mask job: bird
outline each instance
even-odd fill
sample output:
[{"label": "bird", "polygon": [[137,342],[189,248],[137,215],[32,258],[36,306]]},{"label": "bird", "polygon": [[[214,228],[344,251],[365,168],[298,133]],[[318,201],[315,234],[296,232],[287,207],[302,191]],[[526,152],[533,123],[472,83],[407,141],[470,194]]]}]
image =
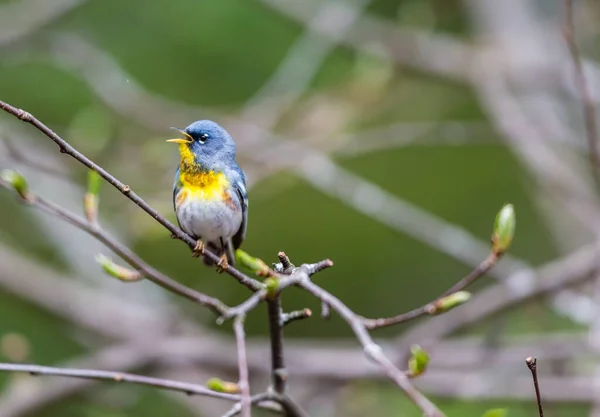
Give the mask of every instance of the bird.
[{"label": "bird", "polygon": [[248,198],[245,174],[236,161],[236,145],[233,138],[223,127],[211,120],[199,120],[192,123],[184,129],[172,128],[184,136],[166,141],[178,144],[180,161],[175,173],[173,189],[173,205],[179,227],[197,241],[193,254],[196,258],[203,254],[203,261],[206,265],[214,266],[214,262],[205,255],[205,248],[209,249],[220,258],[216,268],[221,272],[235,263],[235,252],[245,239],[248,220]]}]

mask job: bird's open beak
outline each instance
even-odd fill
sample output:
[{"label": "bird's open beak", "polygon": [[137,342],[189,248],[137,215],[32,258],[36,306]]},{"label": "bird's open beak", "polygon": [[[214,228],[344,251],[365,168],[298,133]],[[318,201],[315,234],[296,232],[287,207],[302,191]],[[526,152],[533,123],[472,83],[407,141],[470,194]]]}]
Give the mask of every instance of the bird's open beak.
[{"label": "bird's open beak", "polygon": [[171,129],[175,130],[184,135],[186,137],[184,138],[176,138],[167,140],[167,142],[169,142],[181,144],[185,144],[189,143],[193,141],[193,138],[187,133],[183,130],[178,128],[172,127]]}]

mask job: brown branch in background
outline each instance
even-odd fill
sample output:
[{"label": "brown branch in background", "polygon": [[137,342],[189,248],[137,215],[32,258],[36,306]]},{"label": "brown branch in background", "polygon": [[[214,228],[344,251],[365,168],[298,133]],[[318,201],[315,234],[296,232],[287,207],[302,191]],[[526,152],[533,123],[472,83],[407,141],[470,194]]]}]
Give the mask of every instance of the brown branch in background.
[{"label": "brown branch in background", "polygon": [[[71,156],[89,168],[95,171],[105,180],[132,201],[169,231],[172,235],[186,243],[193,250],[198,242],[168,220],[133,191],[130,186],[123,183],[100,166],[95,163],[77,150],[43,123],[36,118],[30,113],[26,112],[0,100],[0,109],[1,109],[23,121],[32,125],[58,145],[61,153],[65,153]],[[247,276],[233,267],[228,265],[226,272],[252,291],[256,291],[263,286],[259,282]],[[205,256],[207,256],[216,263],[219,261],[219,257],[211,252],[206,250]]]},{"label": "brown branch in background", "polygon": [[581,97],[587,135],[586,134],[589,150],[589,155],[592,173],[597,189],[600,189],[600,153],[598,139],[598,128],[595,113],[595,108],[583,67],[580,52],[575,39],[574,21],[573,0],[564,0],[565,8],[565,18],[563,31],[565,40],[569,49],[573,62],[575,70],[575,80],[577,88]]},{"label": "brown branch in background", "polygon": [[129,383],[149,386],[168,390],[181,392],[190,395],[199,395],[216,398],[234,401],[240,401],[240,396],[238,395],[218,392],[210,390],[200,385],[165,379],[145,376],[127,373],[98,370],[84,369],[60,368],[35,365],[0,363],[0,371],[17,372],[29,373],[33,375],[63,376],[66,377]]},{"label": "brown branch in background", "polygon": [[430,314],[435,311],[436,302],[447,296],[462,290],[482,276],[498,262],[502,254],[494,251],[492,251],[488,257],[482,262],[470,273],[455,284],[436,299],[412,310],[393,317],[374,319],[363,319],[366,326],[370,330],[384,327],[409,321],[423,315]]},{"label": "brown branch in background", "polygon": [[543,417],[543,413],[542,402],[539,387],[537,372],[537,358],[531,356],[526,358],[526,363],[532,374],[536,397],[538,407],[539,415],[541,417]]},{"label": "brown branch in background", "polygon": [[279,394],[284,394],[286,390],[287,371],[285,367],[284,354],[283,349],[284,349],[281,301],[281,297],[278,292],[274,297],[267,300],[267,304],[269,323],[270,342],[271,352],[271,359],[272,381],[274,391]]},{"label": "brown branch in background", "polygon": [[[190,288],[170,278],[149,265],[128,248],[116,240],[97,225],[92,224],[80,217],[28,191],[27,195],[22,196],[24,202],[29,205],[59,218],[90,234],[104,244],[127,262],[149,280],[169,291],[197,303],[207,307],[212,310],[215,314],[221,315],[229,308],[223,303],[217,299]],[[0,186],[9,189],[13,188],[0,178]]]},{"label": "brown branch in background", "polygon": [[245,315],[241,315],[237,316],[234,322],[234,329],[237,347],[238,357],[238,361],[239,379],[238,383],[240,390],[241,399],[240,404],[242,417],[251,417],[251,408],[252,400],[250,394],[249,376],[246,349],[245,332],[244,327]]},{"label": "brown branch in background", "polygon": [[[267,299],[267,305],[269,321],[271,356],[272,385],[275,392],[283,395],[286,390],[287,371],[285,365],[283,347],[283,331],[282,318],[281,295],[279,291]],[[289,275],[294,272],[295,267],[284,252],[279,252],[278,257],[280,262],[274,266],[275,271]]]}]

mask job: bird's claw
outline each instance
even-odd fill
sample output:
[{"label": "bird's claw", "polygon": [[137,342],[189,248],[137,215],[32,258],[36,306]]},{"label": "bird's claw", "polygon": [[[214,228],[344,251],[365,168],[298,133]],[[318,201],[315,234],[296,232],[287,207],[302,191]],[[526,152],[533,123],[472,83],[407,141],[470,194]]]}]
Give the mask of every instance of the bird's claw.
[{"label": "bird's claw", "polygon": [[193,250],[193,257],[199,257],[199,256],[204,254],[204,248],[205,250],[204,243],[200,240],[198,240]]},{"label": "bird's claw", "polygon": [[222,254],[220,258],[218,263],[217,264],[217,272],[220,273],[224,272],[228,267],[229,266],[228,263],[226,254]]}]

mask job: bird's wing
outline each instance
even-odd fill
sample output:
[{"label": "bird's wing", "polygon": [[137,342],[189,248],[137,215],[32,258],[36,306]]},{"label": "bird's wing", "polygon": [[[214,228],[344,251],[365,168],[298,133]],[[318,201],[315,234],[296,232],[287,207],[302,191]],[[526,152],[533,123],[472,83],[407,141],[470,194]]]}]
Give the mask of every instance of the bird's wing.
[{"label": "bird's wing", "polygon": [[[177,208],[176,201],[177,195],[181,189],[181,183],[179,179],[180,177],[180,168],[177,168],[174,179],[173,192],[173,207],[176,213],[177,213]],[[178,216],[176,216],[177,222],[180,228],[182,228]]]},{"label": "bird's wing", "polygon": [[241,204],[243,219],[242,217],[242,222],[238,231],[232,238],[233,249],[235,250],[239,248],[245,238],[247,226],[248,218],[248,196],[245,183],[245,175],[241,171],[241,176],[233,185],[236,192],[240,200]]}]

